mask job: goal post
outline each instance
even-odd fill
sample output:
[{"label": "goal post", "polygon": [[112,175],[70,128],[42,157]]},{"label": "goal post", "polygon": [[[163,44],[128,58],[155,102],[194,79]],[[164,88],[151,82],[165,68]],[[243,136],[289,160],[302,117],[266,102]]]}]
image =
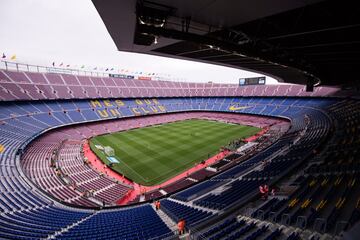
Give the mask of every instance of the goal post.
[{"label": "goal post", "polygon": [[115,153],[114,149],[109,146],[105,146],[104,149],[104,153],[108,156],[114,156],[115,154]]}]

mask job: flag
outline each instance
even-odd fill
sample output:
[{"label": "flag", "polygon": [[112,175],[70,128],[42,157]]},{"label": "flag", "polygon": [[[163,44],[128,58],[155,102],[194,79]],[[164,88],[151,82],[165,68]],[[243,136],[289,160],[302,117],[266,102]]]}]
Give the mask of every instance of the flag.
[{"label": "flag", "polygon": [[52,62],[52,66],[55,67],[55,62]]},{"label": "flag", "polygon": [[106,68],[105,71],[108,71],[110,69]]},{"label": "flag", "polygon": [[115,68],[111,68],[110,71],[113,71],[114,69]]},{"label": "flag", "polygon": [[7,58],[6,57],[5,53],[3,53],[2,56],[3,59]]},{"label": "flag", "polygon": [[63,63],[60,63],[59,66],[63,66]]},{"label": "flag", "polygon": [[10,59],[12,60],[16,60],[16,55],[14,55],[16,54],[12,55]]},{"label": "flag", "polygon": [[70,67],[70,64],[67,64],[66,67]]}]

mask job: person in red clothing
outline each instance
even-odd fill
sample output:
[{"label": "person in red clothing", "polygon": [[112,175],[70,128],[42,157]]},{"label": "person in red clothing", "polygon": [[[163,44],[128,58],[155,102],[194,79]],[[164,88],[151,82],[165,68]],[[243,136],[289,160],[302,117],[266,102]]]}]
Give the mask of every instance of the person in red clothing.
[{"label": "person in red clothing", "polygon": [[262,199],[267,200],[269,191],[269,188],[267,184],[263,184],[265,185],[260,185],[259,188],[259,190],[261,194]]},{"label": "person in red clothing", "polygon": [[155,206],[156,210],[159,210],[160,208],[160,201],[155,201]]},{"label": "person in red clothing", "polygon": [[265,200],[267,200],[269,192],[269,188],[267,184],[264,185],[265,197],[264,195]]},{"label": "person in red clothing", "polygon": [[178,223],[178,227],[179,235],[182,235],[184,233],[185,227],[185,220],[184,219],[180,219],[180,221]]}]

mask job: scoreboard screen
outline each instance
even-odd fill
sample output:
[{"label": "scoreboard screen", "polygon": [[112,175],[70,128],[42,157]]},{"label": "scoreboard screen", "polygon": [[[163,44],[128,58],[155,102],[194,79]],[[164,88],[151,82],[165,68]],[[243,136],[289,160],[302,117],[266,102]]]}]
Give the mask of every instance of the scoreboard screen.
[{"label": "scoreboard screen", "polygon": [[239,84],[240,86],[253,85],[265,85],[266,81],[266,77],[255,77],[253,78],[240,78],[239,80]]}]

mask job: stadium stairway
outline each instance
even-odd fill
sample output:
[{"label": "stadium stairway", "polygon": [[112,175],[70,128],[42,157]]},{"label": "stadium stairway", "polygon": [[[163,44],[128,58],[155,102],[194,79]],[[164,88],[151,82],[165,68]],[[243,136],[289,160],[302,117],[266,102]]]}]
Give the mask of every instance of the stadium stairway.
[{"label": "stadium stairway", "polygon": [[176,232],[178,228],[177,227],[177,223],[170,218],[161,208],[156,210],[156,208],[154,204],[151,204],[152,207],[157,214],[167,226],[172,232]]},{"label": "stadium stairway", "polygon": [[138,196],[138,192],[134,190],[129,190],[128,194],[127,194],[116,202],[117,205],[124,205],[131,202],[132,201]]}]

